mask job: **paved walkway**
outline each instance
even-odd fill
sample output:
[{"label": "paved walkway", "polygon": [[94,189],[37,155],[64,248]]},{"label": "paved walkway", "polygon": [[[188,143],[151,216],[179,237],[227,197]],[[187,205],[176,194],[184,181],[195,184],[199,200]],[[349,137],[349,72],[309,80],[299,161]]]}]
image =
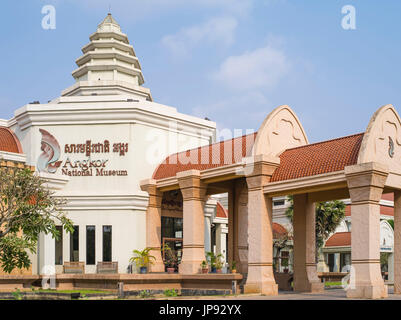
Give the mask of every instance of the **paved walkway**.
[{"label": "paved walkway", "polygon": [[[355,299],[350,299],[346,297],[346,292],[342,289],[327,289],[322,293],[318,294],[314,293],[299,293],[280,291],[278,296],[268,296],[252,294],[246,294],[235,296],[213,296],[191,297],[181,297],[181,299],[206,300],[357,300]],[[389,296],[384,300],[401,300],[401,295],[393,295],[393,288],[389,288]]]}]

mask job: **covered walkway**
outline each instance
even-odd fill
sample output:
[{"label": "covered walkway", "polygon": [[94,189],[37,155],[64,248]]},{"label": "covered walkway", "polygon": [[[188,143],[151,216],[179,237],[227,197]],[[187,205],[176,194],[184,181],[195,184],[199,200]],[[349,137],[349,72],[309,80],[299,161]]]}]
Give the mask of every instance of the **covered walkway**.
[{"label": "covered walkway", "polygon": [[401,152],[401,123],[398,113],[390,104],[380,108],[373,116],[365,132],[309,145],[304,129],[294,112],[287,106],[279,106],[267,116],[257,133],[171,155],[155,170],[152,179],[141,181],[141,188],[149,193],[149,204],[147,212],[147,245],[153,249],[158,262],[152,271],[161,271],[163,263],[160,253],[161,237],[160,233],[161,203],[165,192],[178,189],[183,205],[183,254],[179,270],[180,274],[195,274],[199,272],[201,262],[204,258],[204,227],[203,208],[208,196],[218,193],[228,192],[229,200],[228,217],[229,221],[228,260],[239,262],[239,271],[247,276],[244,293],[279,294],[273,274],[273,252],[272,198],[277,196],[294,195],[294,290],[304,292],[323,292],[323,285],[317,277],[315,247],[315,202],[351,198],[352,234],[352,262],[350,288],[347,292],[347,297],[362,298],[381,298],[387,296],[387,289],[381,277],[380,266],[380,200],[383,193],[394,192],[395,250],[395,293],[401,292],[401,192],[401,162],[398,157]]}]

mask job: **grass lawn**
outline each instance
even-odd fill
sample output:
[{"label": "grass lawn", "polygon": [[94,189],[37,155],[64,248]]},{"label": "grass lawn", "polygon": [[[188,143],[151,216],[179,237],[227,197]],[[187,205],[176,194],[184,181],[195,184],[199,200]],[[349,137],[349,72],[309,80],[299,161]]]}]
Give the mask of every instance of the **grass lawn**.
[{"label": "grass lawn", "polygon": [[325,286],[327,287],[334,286],[341,286],[342,284],[342,282],[340,281],[336,282],[325,282]]}]

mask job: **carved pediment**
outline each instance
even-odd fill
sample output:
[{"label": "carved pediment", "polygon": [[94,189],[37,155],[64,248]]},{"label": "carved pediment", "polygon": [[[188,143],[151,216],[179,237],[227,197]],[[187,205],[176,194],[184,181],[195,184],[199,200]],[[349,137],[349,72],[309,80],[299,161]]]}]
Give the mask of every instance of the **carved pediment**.
[{"label": "carved pediment", "polygon": [[369,124],[363,139],[360,150],[358,159],[358,163],[377,162],[388,165],[390,172],[401,172],[401,123],[399,115],[392,105],[386,105],[377,110],[376,112],[372,117]]},{"label": "carved pediment", "polygon": [[289,106],[284,105],[275,109],[267,116],[259,130],[256,138],[252,153],[253,155],[264,154],[274,157],[279,156],[284,150],[308,144],[307,138],[303,128],[298,118]]}]

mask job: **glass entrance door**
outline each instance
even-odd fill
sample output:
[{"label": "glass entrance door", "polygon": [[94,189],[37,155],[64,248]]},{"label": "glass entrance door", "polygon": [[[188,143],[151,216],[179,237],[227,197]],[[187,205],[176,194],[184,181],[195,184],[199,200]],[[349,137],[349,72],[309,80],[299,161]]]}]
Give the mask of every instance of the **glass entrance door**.
[{"label": "glass entrance door", "polygon": [[[177,265],[175,269],[177,269],[174,271],[178,271],[178,265],[180,264],[182,256],[182,252],[183,240],[180,238],[163,238],[163,247],[167,244],[171,249],[173,254],[176,256],[177,260]],[[163,251],[163,260],[165,260],[165,254]]]}]

